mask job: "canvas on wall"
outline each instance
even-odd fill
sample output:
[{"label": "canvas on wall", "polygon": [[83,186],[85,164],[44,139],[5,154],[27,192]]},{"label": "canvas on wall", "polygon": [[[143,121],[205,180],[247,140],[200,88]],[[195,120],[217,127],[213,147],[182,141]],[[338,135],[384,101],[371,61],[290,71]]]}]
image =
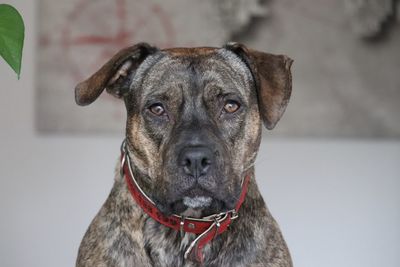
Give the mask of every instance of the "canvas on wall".
[{"label": "canvas on wall", "polygon": [[[293,93],[286,114],[271,134],[276,136],[325,137],[400,137],[400,75],[400,32],[398,22],[393,21],[386,37],[363,41],[350,25],[362,25],[359,18],[366,18],[359,10],[366,10],[373,15],[373,10],[352,7],[351,12],[346,12],[343,1],[291,0],[272,1],[246,0],[173,0],[169,1],[155,0],[81,0],[61,1],[39,0],[39,40],[37,58],[36,126],[40,133],[123,133],[125,118],[124,103],[105,93],[94,104],[84,107],[77,106],[74,101],[74,86],[93,73],[121,48],[144,41],[162,48],[176,46],[220,46],[229,41],[240,41],[255,49],[280,54],[286,54],[293,58]],[[377,34],[375,26],[368,34]],[[388,25],[386,21],[376,25]]]}]

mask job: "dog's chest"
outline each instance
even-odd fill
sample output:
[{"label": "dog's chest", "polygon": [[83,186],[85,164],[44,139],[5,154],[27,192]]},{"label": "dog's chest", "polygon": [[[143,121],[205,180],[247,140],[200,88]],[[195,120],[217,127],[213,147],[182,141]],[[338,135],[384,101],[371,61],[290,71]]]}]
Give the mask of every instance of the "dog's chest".
[{"label": "dog's chest", "polygon": [[184,259],[184,254],[189,245],[197,237],[193,234],[187,233],[182,234],[175,230],[166,228],[150,219],[146,223],[144,228],[145,244],[145,248],[154,265],[155,266],[194,267],[199,265]]},{"label": "dog's chest", "polygon": [[[204,263],[202,264],[197,263],[184,259],[185,251],[196,237],[194,234],[186,233],[181,237],[181,233],[175,230],[167,228],[153,221],[148,220],[145,225],[144,230],[145,244],[145,248],[154,266],[177,267],[193,267],[210,266],[208,267],[233,266],[240,267],[245,265],[246,260],[242,257],[237,258],[238,255],[234,255],[235,251],[237,251],[238,247],[234,246],[232,238],[227,236],[228,232],[224,233],[220,236],[218,236],[209,243],[204,246],[203,251]],[[240,253],[244,253],[251,257],[251,253],[247,249],[243,249]],[[230,247],[235,247],[232,251]]]}]

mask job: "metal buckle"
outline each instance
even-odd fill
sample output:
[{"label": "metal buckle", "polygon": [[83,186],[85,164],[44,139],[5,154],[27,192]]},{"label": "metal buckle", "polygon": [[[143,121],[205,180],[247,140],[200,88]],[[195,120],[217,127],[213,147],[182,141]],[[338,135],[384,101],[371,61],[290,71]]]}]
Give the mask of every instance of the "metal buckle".
[{"label": "metal buckle", "polygon": [[205,221],[209,220],[208,221],[217,219],[219,220],[224,217],[224,215],[228,212],[220,212],[222,213],[213,214],[202,218],[202,220],[207,220]]},{"label": "metal buckle", "polygon": [[236,210],[233,210],[229,211],[231,214],[231,220],[234,220],[238,218],[239,216]]}]

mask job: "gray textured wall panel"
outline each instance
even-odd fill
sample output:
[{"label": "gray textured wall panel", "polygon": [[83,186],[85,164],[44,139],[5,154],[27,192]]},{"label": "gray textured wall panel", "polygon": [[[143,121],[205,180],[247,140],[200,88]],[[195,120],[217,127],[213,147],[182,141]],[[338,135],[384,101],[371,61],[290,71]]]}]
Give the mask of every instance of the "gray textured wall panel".
[{"label": "gray textured wall panel", "polygon": [[[267,8],[255,5],[255,0],[245,13],[259,16],[267,10],[269,15],[254,20],[240,33],[231,38],[229,34],[235,32],[226,25],[227,8],[221,10],[214,0],[198,1],[176,0],[172,1],[144,0],[126,1],[122,0],[108,1],[76,0],[64,2],[41,0],[40,19],[40,32],[37,110],[37,127],[44,132],[122,132],[125,118],[123,104],[105,94],[91,106],[83,108],[76,106],[73,100],[73,88],[76,83],[88,76],[122,46],[139,41],[147,41],[164,46],[220,45],[231,39],[242,42],[253,48],[269,52],[287,54],[295,60],[293,66],[293,95],[287,111],[273,133],[274,136],[340,137],[400,137],[400,26],[392,22],[390,33],[386,37],[373,42],[360,39],[352,28],[353,24],[344,1],[290,0],[268,1]],[[93,42],[85,45],[75,45],[81,36],[103,36],[111,39],[110,43]],[[131,35],[123,41],[117,39],[121,21],[125,21],[124,29]],[[118,19],[118,9],[125,9],[124,20]]]},{"label": "gray textured wall panel", "polygon": [[272,135],[285,136],[351,137],[400,137],[400,34],[399,25],[393,25],[393,29],[387,37],[377,41],[371,42],[363,41],[353,34],[349,26],[350,22],[344,11],[343,1],[291,0],[274,1],[271,5],[271,18],[258,21],[243,35],[238,39],[256,48],[273,52],[288,54],[294,59],[293,69],[293,92],[291,101],[285,114]]}]

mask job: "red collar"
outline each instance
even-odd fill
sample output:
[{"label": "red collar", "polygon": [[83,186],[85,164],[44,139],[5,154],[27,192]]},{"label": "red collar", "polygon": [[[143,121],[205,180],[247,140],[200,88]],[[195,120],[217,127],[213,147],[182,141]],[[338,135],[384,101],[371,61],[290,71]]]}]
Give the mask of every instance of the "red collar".
[{"label": "red collar", "polygon": [[128,153],[126,153],[126,142],[123,142],[121,149],[121,175],[124,175],[129,190],[136,203],[152,218],[158,222],[170,228],[183,232],[198,234],[197,238],[189,245],[184,255],[185,259],[189,259],[200,262],[203,262],[203,255],[202,250],[204,246],[218,235],[227,230],[232,221],[238,217],[238,211],[242,204],[245,198],[250,178],[250,175],[245,176],[242,182],[242,188],[239,200],[236,204],[235,209],[201,218],[186,217],[174,214],[169,216],[164,216],[158,209],[154,203],[144,192],[140,187],[132,174],[130,159]]}]

